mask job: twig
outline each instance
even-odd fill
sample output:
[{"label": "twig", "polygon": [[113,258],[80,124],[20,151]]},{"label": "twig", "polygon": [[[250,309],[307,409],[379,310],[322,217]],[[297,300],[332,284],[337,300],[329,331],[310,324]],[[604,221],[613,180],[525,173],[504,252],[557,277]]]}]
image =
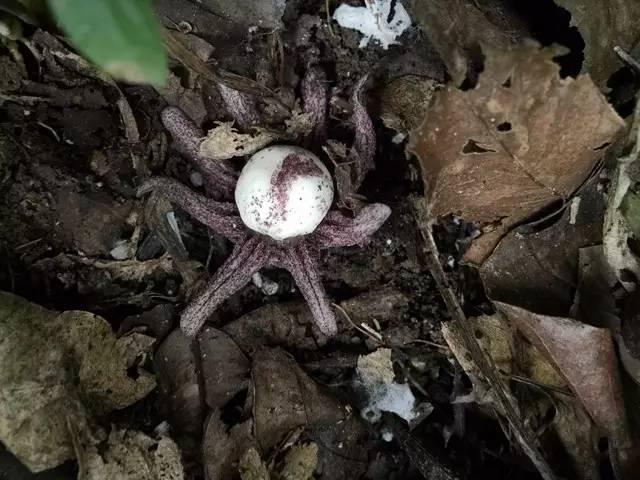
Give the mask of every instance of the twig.
[{"label": "twig", "polygon": [[355,324],[348,314],[344,308],[337,304],[333,303],[331,305],[339,311],[343,316],[354,328],[378,343],[384,344],[382,337],[379,333],[374,331],[370,328],[369,326],[367,330],[364,326],[359,326]]},{"label": "twig", "polygon": [[325,4],[326,16],[327,24],[330,34],[335,37],[335,32],[333,31],[331,15],[330,14],[330,0],[325,0]]},{"label": "twig", "polygon": [[428,267],[437,285],[441,295],[453,320],[451,324],[463,340],[466,347],[480,371],[494,391],[508,421],[510,426],[524,451],[545,480],[555,480],[557,477],[546,460],[534,434],[522,421],[511,398],[507,393],[505,386],[493,363],[492,358],[483,351],[474,335],[472,326],[463,311],[454,292],[450,287],[446,276],[438,257],[438,250],[431,231],[431,225],[424,220],[428,218],[423,200],[414,202],[416,221],[425,243],[425,254]]},{"label": "twig", "polygon": [[636,73],[640,74],[640,62],[637,60],[623,48],[619,46],[615,46],[613,50],[623,62],[633,69]]}]

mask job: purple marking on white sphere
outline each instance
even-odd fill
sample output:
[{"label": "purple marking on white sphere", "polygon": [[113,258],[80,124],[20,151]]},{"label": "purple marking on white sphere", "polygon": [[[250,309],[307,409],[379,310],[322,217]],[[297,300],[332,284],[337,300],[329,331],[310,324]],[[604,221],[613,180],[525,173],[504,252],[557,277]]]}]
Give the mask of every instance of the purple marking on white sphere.
[{"label": "purple marking on white sphere", "polygon": [[303,148],[283,145],[274,145],[255,153],[249,160],[243,169],[236,186],[235,197],[241,218],[248,228],[277,240],[283,240],[312,233],[324,218],[331,207],[334,191],[331,175],[318,157]]}]

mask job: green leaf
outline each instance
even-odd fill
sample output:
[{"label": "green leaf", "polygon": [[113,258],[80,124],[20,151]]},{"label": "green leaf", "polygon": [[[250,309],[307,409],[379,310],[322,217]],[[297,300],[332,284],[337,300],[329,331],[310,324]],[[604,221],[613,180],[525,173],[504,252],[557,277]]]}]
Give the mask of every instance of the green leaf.
[{"label": "green leaf", "polygon": [[68,35],[69,39],[78,51],[117,79],[133,83],[148,83],[158,86],[164,85],[167,72],[167,62],[159,27],[154,16],[149,0],[47,0],[54,16]]}]

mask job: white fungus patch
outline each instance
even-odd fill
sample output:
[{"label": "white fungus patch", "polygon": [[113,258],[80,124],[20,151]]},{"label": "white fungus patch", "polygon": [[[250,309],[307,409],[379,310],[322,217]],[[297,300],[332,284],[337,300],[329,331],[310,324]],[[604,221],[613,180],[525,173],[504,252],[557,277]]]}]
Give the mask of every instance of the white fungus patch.
[{"label": "white fungus patch", "polygon": [[392,44],[399,43],[395,40],[411,25],[411,19],[408,13],[400,1],[395,2],[395,8],[391,13],[392,0],[365,0],[365,7],[355,7],[344,4],[340,5],[335,11],[333,17],[341,27],[358,30],[364,35],[360,43],[360,48],[366,47],[372,38],[378,41],[385,50]]},{"label": "white fungus patch", "polygon": [[334,193],[332,178],[327,169],[317,156],[303,148],[283,145],[273,145],[253,154],[242,171],[235,190],[235,198],[241,218],[248,228],[277,240],[283,240],[312,233],[330,209]]}]

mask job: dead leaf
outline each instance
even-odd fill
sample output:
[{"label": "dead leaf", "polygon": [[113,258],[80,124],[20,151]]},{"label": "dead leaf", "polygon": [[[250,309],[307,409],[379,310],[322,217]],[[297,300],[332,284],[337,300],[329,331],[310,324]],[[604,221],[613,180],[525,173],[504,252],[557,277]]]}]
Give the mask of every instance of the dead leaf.
[{"label": "dead leaf", "polygon": [[533,313],[521,308],[498,302],[494,302],[496,306],[525,336],[532,343],[545,354],[563,376],[595,423],[609,438],[612,444],[612,461],[621,471],[629,473],[638,467],[638,450],[630,434],[618,371],[616,354],[612,338],[608,330],[590,326],[568,318],[546,316]]},{"label": "dead leaf", "polygon": [[440,83],[430,78],[416,75],[406,75],[393,80],[382,88],[376,95],[379,99],[380,117],[386,127],[406,135],[413,130],[419,127]]},{"label": "dead leaf", "polygon": [[[550,459],[555,460],[561,472],[569,478],[599,479],[596,442],[599,437],[593,423],[575,398],[566,394],[566,381],[549,362],[538,349],[523,341],[500,315],[473,317],[474,335],[482,348],[492,359],[497,370],[508,378],[516,378],[530,383],[528,388],[544,391],[544,395],[511,395],[522,413],[541,436],[541,443]],[[501,405],[469,354],[459,333],[445,323],[442,328],[443,335],[452,352],[473,383],[473,390],[466,400],[472,399],[489,415],[502,411]],[[550,410],[556,411],[551,422],[546,418]]]},{"label": "dead leaf", "polygon": [[[3,367],[0,371],[0,438],[6,447],[34,472],[54,467],[73,457],[74,453],[67,425],[68,420],[80,426],[87,424],[93,414],[100,415],[128,406],[146,396],[155,386],[154,377],[135,366],[151,347],[153,339],[140,334],[133,334],[116,339],[108,323],[104,319],[87,312],[71,311],[59,313],[45,309],[12,294],[0,293],[0,363]],[[129,368],[138,372],[135,379],[128,375]]]},{"label": "dead leaf", "polygon": [[420,158],[429,198],[429,216],[433,219],[453,212],[467,221],[480,223],[484,234],[474,241],[466,256],[467,261],[479,264],[490,254],[499,240],[512,228],[556,201],[565,200],[587,179],[608,145],[625,125],[588,76],[560,79],[559,68],[551,59],[560,52],[557,48],[541,49],[534,43],[506,50],[487,49],[485,68],[475,89],[463,92],[450,86],[438,94],[421,127],[412,134],[410,149]]},{"label": "dead leaf", "polygon": [[210,130],[200,145],[200,155],[213,161],[227,160],[236,157],[251,155],[265,147],[281,137],[277,133],[257,128],[254,132],[248,133],[242,133],[237,131],[233,126],[233,122],[217,122],[217,126]]},{"label": "dead leaf", "polygon": [[188,339],[179,328],[172,331],[169,335],[159,346],[154,356],[154,367],[158,380],[158,387],[161,410],[176,434],[175,438],[183,444],[183,437],[195,436],[200,437],[202,430],[202,425],[205,414],[201,400],[200,391],[200,385],[196,370],[196,364],[189,337]]},{"label": "dead leaf", "polygon": [[241,480],[270,480],[270,476],[269,471],[266,465],[262,460],[257,450],[252,447],[247,450],[240,460],[239,467]]},{"label": "dead leaf", "polygon": [[82,466],[86,469],[84,476],[79,475],[79,480],[181,480],[185,478],[182,465],[181,455],[177,445],[168,437],[162,437],[158,441],[141,432],[128,430],[119,430],[114,428],[111,432],[106,446],[92,446],[84,452],[86,464]]},{"label": "dead leaf", "polygon": [[[427,2],[419,0],[409,0],[408,4],[413,17],[421,24],[425,33],[443,60],[455,85],[460,85],[469,74],[474,75],[473,70],[479,67],[481,60],[481,46],[487,46],[494,49],[507,50],[518,41],[528,36],[527,28],[501,3],[499,11],[495,4],[482,8],[482,2],[467,0],[431,0]],[[492,15],[492,10],[501,12],[502,16]]]},{"label": "dead leaf", "polygon": [[634,291],[640,280],[640,260],[631,247],[638,240],[635,236],[631,225],[625,216],[625,199],[629,193],[633,193],[634,184],[640,179],[638,172],[640,153],[640,103],[635,110],[632,125],[629,136],[628,143],[631,148],[628,154],[618,158],[616,168],[611,183],[605,216],[603,245],[605,255],[614,275],[627,291]]},{"label": "dead leaf", "polygon": [[556,3],[571,13],[571,25],[577,28],[585,43],[583,71],[588,72],[598,86],[605,89],[607,81],[611,75],[623,66],[616,56],[612,54],[614,46],[620,46],[626,50],[631,50],[640,43],[640,35],[637,26],[640,21],[640,4],[635,0],[611,0],[604,2],[597,0],[557,0]]},{"label": "dead leaf", "polygon": [[255,390],[254,418],[255,424],[255,436],[262,450],[268,450],[278,444],[288,432],[299,426],[312,426],[336,423],[344,417],[343,409],[339,403],[304,373],[291,357],[279,349],[268,350],[264,349],[257,352],[253,358],[252,377]]},{"label": "dead leaf", "polygon": [[223,331],[207,326],[198,337],[200,359],[205,395],[205,402],[213,409],[221,409],[241,391],[247,389],[249,384],[250,361],[231,338]]},{"label": "dead leaf", "polygon": [[301,444],[293,446],[287,453],[284,460],[284,465],[280,473],[281,480],[308,480],[312,478],[316,469],[318,461],[318,445],[312,442],[307,444]]},{"label": "dead leaf", "polygon": [[[492,254],[483,264],[480,269],[481,278],[489,298],[525,308],[534,312],[548,315],[567,316],[574,301],[574,295],[578,282],[578,260],[580,248],[600,243],[602,239],[601,225],[604,214],[604,200],[602,194],[597,191],[594,181],[590,186],[573,198],[558,221],[549,227],[539,231],[529,233],[527,226],[515,229],[502,239]],[[540,298],[544,298],[545,302],[540,302]]]},{"label": "dead leaf", "polygon": [[237,463],[249,448],[258,448],[252,432],[253,426],[253,421],[249,419],[230,428],[220,419],[220,411],[216,410],[211,413],[206,423],[203,444],[203,462],[207,480],[227,480],[237,474]]}]

